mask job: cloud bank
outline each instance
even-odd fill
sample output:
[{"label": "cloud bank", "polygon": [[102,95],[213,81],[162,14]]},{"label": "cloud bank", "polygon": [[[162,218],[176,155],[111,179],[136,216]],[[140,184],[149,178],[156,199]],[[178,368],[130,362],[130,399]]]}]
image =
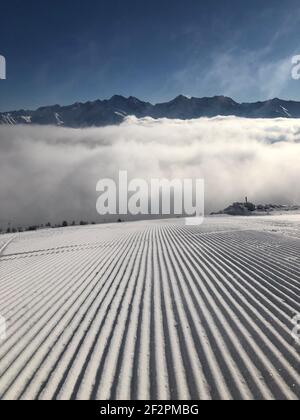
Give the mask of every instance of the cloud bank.
[{"label": "cloud bank", "polygon": [[300,169],[300,121],[284,119],[270,120],[250,120],[231,117],[183,121],[162,119],[158,120],[129,118],[122,125],[104,128],[70,129],[56,127],[0,126],[0,226],[5,227],[9,221],[15,226],[50,222],[55,223],[82,219],[100,221],[96,211],[97,192],[96,185],[100,178],[117,178],[119,170],[128,170],[130,178],[142,178],[149,180],[154,177],[177,178],[204,178],[206,183],[206,212],[222,209],[233,201],[242,200],[247,195],[253,202],[300,203],[299,177]]}]

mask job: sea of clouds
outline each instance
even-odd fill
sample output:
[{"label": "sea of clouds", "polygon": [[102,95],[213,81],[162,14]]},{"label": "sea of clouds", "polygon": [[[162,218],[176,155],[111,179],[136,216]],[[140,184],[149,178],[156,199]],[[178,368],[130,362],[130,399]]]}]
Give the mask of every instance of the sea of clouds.
[{"label": "sea of clouds", "polygon": [[119,170],[128,170],[129,178],[140,178],[148,180],[152,178],[204,178],[206,183],[206,212],[217,211],[235,201],[243,200],[246,195],[254,202],[290,204],[300,203],[299,175],[300,171],[300,120],[287,119],[265,120],[254,120],[231,117],[204,118],[196,120],[140,119],[129,117],[119,126],[100,128],[74,129],[45,126],[0,126],[0,226],[5,227],[9,221],[15,226],[78,220],[101,221],[96,211],[96,202],[99,195],[96,191],[96,185],[100,178],[117,178]]}]

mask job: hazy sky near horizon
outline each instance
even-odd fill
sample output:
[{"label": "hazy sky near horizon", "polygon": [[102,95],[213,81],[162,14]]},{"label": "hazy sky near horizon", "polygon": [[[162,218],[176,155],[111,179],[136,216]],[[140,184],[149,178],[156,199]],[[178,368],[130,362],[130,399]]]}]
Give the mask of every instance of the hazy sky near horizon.
[{"label": "hazy sky near horizon", "polygon": [[277,97],[300,100],[300,82],[291,79],[291,57],[300,53],[300,3],[296,0],[255,0],[248,2],[237,0],[150,0],[66,0],[62,1],[54,0],[11,0],[7,2],[1,1],[0,39],[0,55],[5,55],[7,62],[7,81],[0,80],[0,110],[4,111],[58,103],[63,104],[109,97],[115,94],[130,95],[154,102],[169,100],[179,94],[199,96],[227,95],[238,101],[254,101]]}]

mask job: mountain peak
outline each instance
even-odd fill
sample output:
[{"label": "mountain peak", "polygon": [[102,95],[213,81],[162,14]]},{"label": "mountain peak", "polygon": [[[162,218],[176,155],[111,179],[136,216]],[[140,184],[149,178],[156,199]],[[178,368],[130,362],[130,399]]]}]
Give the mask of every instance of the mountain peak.
[{"label": "mountain peak", "polygon": [[237,104],[232,98],[224,96],[218,96],[202,98],[188,97],[182,94],[170,101],[154,105],[143,101],[133,96],[127,98],[121,95],[115,95],[107,100],[98,100],[84,103],[78,102],[69,106],[63,106],[57,105],[41,107],[34,111],[25,110],[0,113],[0,124],[13,125],[19,124],[52,125],[60,125],[73,128],[94,126],[98,127],[119,124],[130,114],[139,118],[145,117],[179,119],[191,119],[205,117],[228,116],[234,116],[248,118],[300,118],[300,102],[283,100],[276,98],[262,102]]},{"label": "mountain peak", "polygon": [[177,96],[172,102],[190,101],[191,99],[192,98],[185,95],[181,94]]},{"label": "mountain peak", "polygon": [[114,95],[108,100],[111,102],[120,100],[125,101],[128,99],[121,95]]}]

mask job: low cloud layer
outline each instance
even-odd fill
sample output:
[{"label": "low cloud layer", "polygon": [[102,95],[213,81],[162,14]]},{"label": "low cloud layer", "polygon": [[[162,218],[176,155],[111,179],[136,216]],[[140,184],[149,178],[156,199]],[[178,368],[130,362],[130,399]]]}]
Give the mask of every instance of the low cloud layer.
[{"label": "low cloud layer", "polygon": [[96,183],[101,178],[116,178],[120,170],[128,170],[130,178],[144,178],[149,181],[151,177],[180,178],[204,178],[206,182],[206,212],[218,210],[234,201],[241,200],[247,195],[253,202],[300,203],[299,177],[300,169],[300,121],[280,119],[274,120],[249,120],[232,117],[184,121],[141,119],[130,117],[121,126],[76,130],[56,127],[0,126],[0,226],[5,227],[10,222],[15,226],[50,222],[55,223],[82,219],[100,221],[96,211]]}]

